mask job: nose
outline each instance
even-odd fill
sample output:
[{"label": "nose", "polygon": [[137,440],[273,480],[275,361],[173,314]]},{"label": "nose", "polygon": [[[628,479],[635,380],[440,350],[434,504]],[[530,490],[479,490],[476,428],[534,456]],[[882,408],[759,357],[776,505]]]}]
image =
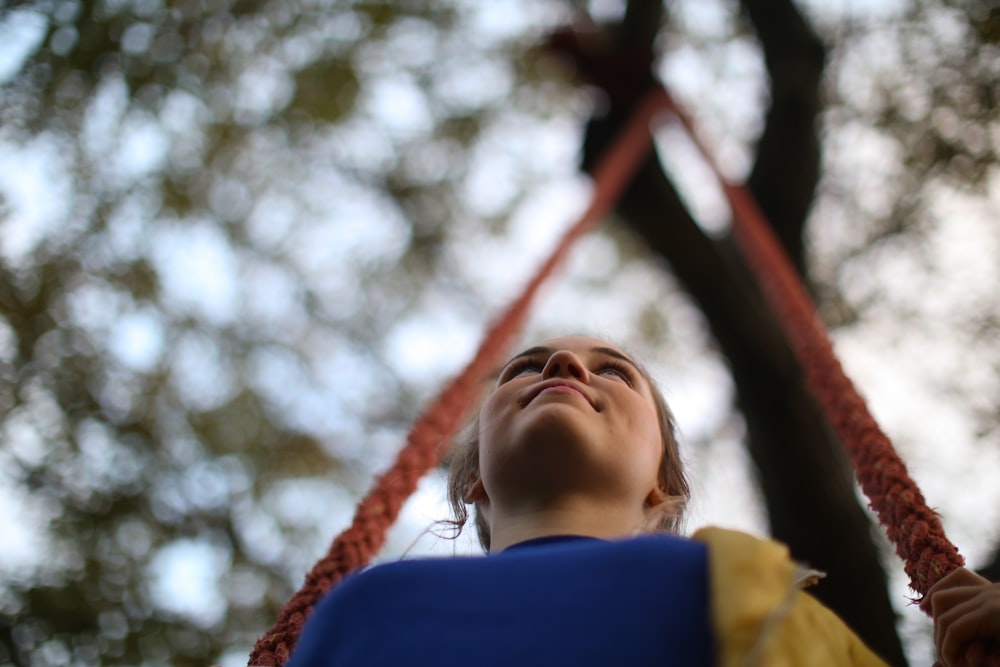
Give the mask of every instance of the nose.
[{"label": "nose", "polygon": [[585,365],[577,355],[570,351],[566,350],[560,350],[555,352],[550,356],[545,365],[542,372],[542,376],[546,379],[558,377],[571,377],[584,382],[588,379],[589,373]]}]

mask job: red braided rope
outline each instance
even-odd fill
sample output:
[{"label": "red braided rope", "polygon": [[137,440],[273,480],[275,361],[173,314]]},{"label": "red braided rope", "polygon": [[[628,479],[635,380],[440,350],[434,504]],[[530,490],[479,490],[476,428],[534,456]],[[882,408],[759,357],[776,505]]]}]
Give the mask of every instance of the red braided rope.
[{"label": "red braided rope", "polygon": [[956,548],[946,537],[938,516],[927,505],[915,482],[909,477],[906,466],[868,410],[865,402],[843,370],[812,302],[766,219],[746,187],[728,182],[722,175],[707,149],[698,139],[690,119],[667,97],[669,103],[720,182],[732,210],[734,235],[768,302],[776,314],[806,375],[807,383],[848,452],[861,487],[903,562],[913,589],[923,596],[938,581],[964,562]]},{"label": "red braided rope", "polygon": [[420,478],[443,458],[452,436],[466,419],[479,395],[480,381],[503,360],[525,320],[531,302],[542,284],[562,262],[575,241],[597,224],[610,209],[651,147],[650,125],[655,114],[664,108],[662,94],[656,93],[649,96],[639,107],[627,126],[602,158],[593,173],[594,191],[589,208],[567,232],[519,296],[489,328],[475,356],[458,376],[451,381],[415,422],[393,466],[380,477],[358,507],[351,526],[336,538],[326,554],[308,574],[302,587],[281,610],[275,625],[258,640],[250,656],[249,665],[280,666],[288,660],[307,616],[325,593],[352,571],[366,564],[384,544],[387,530],[395,520],[404,502],[414,491]]}]

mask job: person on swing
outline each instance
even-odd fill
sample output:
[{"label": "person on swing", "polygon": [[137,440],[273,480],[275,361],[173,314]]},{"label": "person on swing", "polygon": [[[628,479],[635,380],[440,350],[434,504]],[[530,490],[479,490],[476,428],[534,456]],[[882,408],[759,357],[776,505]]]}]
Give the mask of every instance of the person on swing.
[{"label": "person on swing", "polygon": [[[655,665],[884,665],[835,615],[802,590],[819,575],[791,561],[783,545],[711,527],[688,539],[675,535],[690,490],[680,460],[672,414],[648,373],[618,347],[594,338],[570,336],[545,341],[514,356],[500,371],[496,385],[484,399],[472,438],[454,456],[449,477],[449,495],[459,531],[474,506],[478,536],[489,556],[409,560],[375,566],[347,578],[316,607],[289,662],[290,667],[349,665]],[[947,667],[1000,666],[1000,587],[962,568],[942,580],[921,603],[934,617],[938,664]]]}]

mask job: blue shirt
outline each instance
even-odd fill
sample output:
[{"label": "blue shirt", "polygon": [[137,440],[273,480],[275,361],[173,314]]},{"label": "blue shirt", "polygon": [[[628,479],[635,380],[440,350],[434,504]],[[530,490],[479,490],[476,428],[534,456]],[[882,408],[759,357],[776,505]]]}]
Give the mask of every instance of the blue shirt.
[{"label": "blue shirt", "polygon": [[315,608],[287,667],[367,667],[416,665],[497,667],[671,665],[696,667],[714,664],[712,631],[709,616],[707,551],[703,544],[659,533],[615,542],[571,536],[534,539],[489,556],[410,560],[378,565],[347,578]]}]

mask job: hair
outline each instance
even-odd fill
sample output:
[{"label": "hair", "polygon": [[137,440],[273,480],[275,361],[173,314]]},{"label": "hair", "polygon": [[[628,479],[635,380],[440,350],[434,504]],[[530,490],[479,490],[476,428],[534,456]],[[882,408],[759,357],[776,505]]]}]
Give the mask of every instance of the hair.
[{"label": "hair", "polygon": [[[651,520],[645,527],[649,530],[659,530],[674,533],[678,532],[685,507],[690,496],[690,489],[680,455],[675,420],[658,385],[643,366],[635,364],[649,386],[653,397],[658,418],[663,448],[658,478],[661,490],[668,496],[651,511]],[[454,528],[453,538],[459,535],[469,519],[469,507],[465,500],[468,489],[480,475],[478,416],[473,422],[464,440],[456,444],[448,469],[448,499],[454,519],[442,522]],[[490,528],[476,502],[475,523],[479,540],[484,550],[489,551],[491,539]]]}]

